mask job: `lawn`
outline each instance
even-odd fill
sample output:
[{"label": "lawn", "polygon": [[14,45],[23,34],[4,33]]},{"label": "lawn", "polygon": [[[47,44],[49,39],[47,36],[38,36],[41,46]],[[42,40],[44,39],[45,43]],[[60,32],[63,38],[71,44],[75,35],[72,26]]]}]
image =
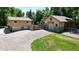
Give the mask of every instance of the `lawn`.
[{"label": "lawn", "polygon": [[79,39],[78,39],[71,37],[60,34],[56,34],[58,33],[54,34],[51,34],[36,40],[32,42],[31,47],[33,51],[79,51]]}]

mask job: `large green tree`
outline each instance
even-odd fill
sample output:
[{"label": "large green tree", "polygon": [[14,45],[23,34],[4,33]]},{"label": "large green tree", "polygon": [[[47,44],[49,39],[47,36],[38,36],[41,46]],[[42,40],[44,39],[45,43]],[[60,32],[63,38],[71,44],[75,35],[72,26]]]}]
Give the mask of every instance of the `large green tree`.
[{"label": "large green tree", "polygon": [[62,15],[62,10],[61,12],[62,8],[63,7],[51,7],[52,14],[57,15]]},{"label": "large green tree", "polygon": [[43,17],[42,11],[38,10],[36,12],[36,17],[34,21],[35,24],[39,24],[41,20]]},{"label": "large green tree", "polygon": [[26,12],[26,16],[32,19],[33,19],[33,14],[35,14],[31,11],[33,10],[28,11]]},{"label": "large green tree", "polygon": [[43,19],[44,19],[51,15],[52,14],[53,14],[49,8],[50,7],[46,7],[46,8],[42,10]]},{"label": "large green tree", "polygon": [[32,19],[33,23],[35,23],[36,19],[36,13],[31,10],[26,12],[26,17],[28,17]]}]

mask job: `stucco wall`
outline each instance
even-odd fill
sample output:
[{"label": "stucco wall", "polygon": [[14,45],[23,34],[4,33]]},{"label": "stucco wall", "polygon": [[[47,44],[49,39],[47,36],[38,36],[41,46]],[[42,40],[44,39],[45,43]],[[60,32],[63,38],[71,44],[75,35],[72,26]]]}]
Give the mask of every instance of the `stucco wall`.
[{"label": "stucco wall", "polygon": [[11,20],[8,20],[8,22],[7,26],[13,27],[12,28],[12,30],[15,30],[22,29],[22,27],[25,29],[30,28],[32,24],[31,20],[30,22],[29,20],[27,24],[27,21],[25,21],[17,20],[16,24],[15,21]]}]

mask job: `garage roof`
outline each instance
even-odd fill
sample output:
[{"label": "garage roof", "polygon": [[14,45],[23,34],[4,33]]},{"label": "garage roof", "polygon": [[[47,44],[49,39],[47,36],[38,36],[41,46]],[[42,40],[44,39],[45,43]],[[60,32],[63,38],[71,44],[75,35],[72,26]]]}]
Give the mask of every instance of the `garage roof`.
[{"label": "garage roof", "polygon": [[33,21],[29,18],[25,17],[8,17],[8,20],[20,20],[29,21]]},{"label": "garage roof", "polygon": [[62,22],[69,22],[67,21],[72,20],[72,18],[69,18],[65,16],[54,15],[50,15],[59,21]]}]

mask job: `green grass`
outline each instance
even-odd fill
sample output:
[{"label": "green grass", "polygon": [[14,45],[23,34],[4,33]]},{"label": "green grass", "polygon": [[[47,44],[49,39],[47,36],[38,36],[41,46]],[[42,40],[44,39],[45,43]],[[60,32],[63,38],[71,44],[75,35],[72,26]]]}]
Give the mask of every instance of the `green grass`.
[{"label": "green grass", "polygon": [[75,38],[66,36],[61,34],[51,34],[49,35],[44,37],[36,40],[33,42],[32,41],[31,47],[33,51],[79,51],[79,40]]}]

